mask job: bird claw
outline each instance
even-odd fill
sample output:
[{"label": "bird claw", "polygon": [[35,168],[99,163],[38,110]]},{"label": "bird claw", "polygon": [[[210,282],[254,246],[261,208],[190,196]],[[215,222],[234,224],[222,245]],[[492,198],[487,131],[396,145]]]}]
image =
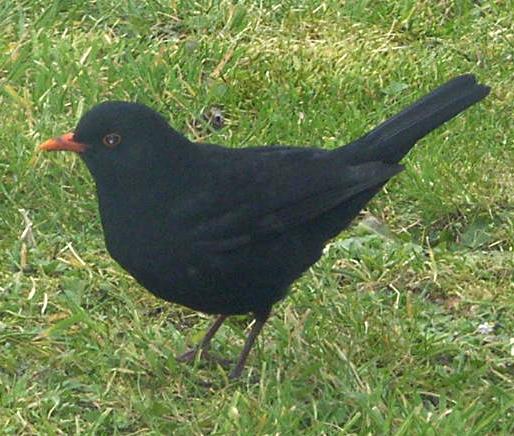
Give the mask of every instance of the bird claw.
[{"label": "bird claw", "polygon": [[230,372],[228,376],[229,380],[235,380],[239,379],[242,373],[242,370],[237,368],[233,368]]},{"label": "bird claw", "polygon": [[193,362],[199,349],[193,348],[176,357],[177,362],[188,363]]},{"label": "bird claw", "polygon": [[223,368],[227,368],[231,366],[232,362],[228,359],[223,358],[212,354],[207,350],[203,349],[193,348],[178,356],[176,358],[177,361],[185,363],[189,363],[194,362],[198,353],[201,353],[200,359],[218,364]]}]

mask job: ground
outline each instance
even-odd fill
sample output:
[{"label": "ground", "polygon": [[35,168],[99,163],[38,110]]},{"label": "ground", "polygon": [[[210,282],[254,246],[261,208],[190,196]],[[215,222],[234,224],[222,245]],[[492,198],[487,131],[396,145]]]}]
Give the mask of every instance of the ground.
[{"label": "ground", "polygon": [[[67,2],[55,0],[3,0],[0,9],[0,209],[0,426],[6,434],[428,434],[514,434],[514,174],[513,84],[514,3],[510,1],[276,1],[121,1]],[[277,305],[241,380],[228,382],[225,369],[198,363],[193,367],[177,363],[173,357],[198,340],[210,322],[210,318],[161,301],[144,291],[110,259],[104,248],[92,181],[78,158],[70,154],[40,155],[35,148],[44,139],[71,130],[87,108],[106,99],[138,100],[164,113],[172,125],[189,137],[236,147],[278,143],[334,148],[353,139],[446,80],[468,71],[493,88],[488,99],[425,138],[405,159],[407,170],[395,178],[351,227],[327,246],[325,256],[293,286],[289,298]],[[235,359],[241,348],[247,326],[246,317],[236,317],[223,326],[213,345],[218,354]]]}]

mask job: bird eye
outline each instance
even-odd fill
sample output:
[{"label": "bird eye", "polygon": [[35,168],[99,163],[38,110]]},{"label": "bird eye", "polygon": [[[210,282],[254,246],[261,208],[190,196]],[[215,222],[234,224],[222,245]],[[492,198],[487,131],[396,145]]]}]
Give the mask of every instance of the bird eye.
[{"label": "bird eye", "polygon": [[104,136],[102,141],[104,145],[110,148],[113,148],[117,146],[121,141],[121,136],[115,133],[111,133]]}]

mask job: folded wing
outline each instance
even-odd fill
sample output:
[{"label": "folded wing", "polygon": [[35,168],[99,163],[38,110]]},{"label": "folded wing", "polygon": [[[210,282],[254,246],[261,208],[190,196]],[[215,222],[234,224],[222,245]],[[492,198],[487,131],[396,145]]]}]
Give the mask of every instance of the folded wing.
[{"label": "folded wing", "polygon": [[[251,165],[245,166],[247,171],[225,176],[231,183],[219,188],[224,194],[223,204],[231,204],[231,207],[211,216],[200,226],[195,245],[200,248],[216,251],[234,250],[239,247],[268,237],[286,232],[299,225],[310,222],[339,207],[359,194],[382,185],[388,180],[404,168],[400,165],[375,161],[351,165],[347,165],[340,161],[339,155],[332,152],[307,155],[304,150],[297,154],[292,150],[278,159],[276,153],[272,159],[267,159],[264,154],[254,155]],[[244,197],[238,196],[237,186],[244,186]]]}]

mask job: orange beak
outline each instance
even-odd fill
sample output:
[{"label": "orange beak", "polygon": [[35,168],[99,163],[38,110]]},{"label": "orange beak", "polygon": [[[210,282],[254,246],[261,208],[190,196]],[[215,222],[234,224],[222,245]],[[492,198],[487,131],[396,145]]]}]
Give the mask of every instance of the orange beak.
[{"label": "orange beak", "polygon": [[74,134],[72,133],[68,133],[58,137],[48,140],[43,143],[39,145],[38,149],[45,151],[60,151],[58,150],[72,151],[77,153],[81,153],[85,151],[87,147],[85,144],[77,142],[73,140]]}]

